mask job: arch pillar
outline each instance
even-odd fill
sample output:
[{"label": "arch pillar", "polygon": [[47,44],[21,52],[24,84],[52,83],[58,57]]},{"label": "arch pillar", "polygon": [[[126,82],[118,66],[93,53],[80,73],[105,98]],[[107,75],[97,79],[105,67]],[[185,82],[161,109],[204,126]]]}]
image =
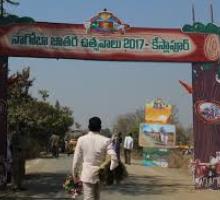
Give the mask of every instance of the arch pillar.
[{"label": "arch pillar", "polygon": [[[208,162],[210,156],[216,156],[216,152],[220,150],[220,64],[216,62],[207,64],[203,63],[192,63],[192,76],[193,98],[193,121],[194,143],[194,159],[199,159],[203,162]],[[207,102],[212,103],[208,105],[215,105],[219,110],[219,114],[215,113],[215,114],[210,113],[207,119],[201,112],[201,105]],[[218,120],[214,121],[212,115],[219,115]],[[203,113],[206,112],[203,108]],[[213,108],[209,110],[214,110]]]},{"label": "arch pillar", "polygon": [[7,155],[7,89],[8,69],[8,57],[0,57],[0,188],[5,186],[6,181],[6,171],[5,167]]}]

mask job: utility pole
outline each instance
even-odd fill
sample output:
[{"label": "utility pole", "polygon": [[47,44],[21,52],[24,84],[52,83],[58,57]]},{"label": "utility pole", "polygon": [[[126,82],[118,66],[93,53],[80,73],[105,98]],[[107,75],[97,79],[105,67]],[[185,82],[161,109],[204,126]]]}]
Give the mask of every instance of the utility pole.
[{"label": "utility pole", "polygon": [[192,20],[194,24],[195,22],[195,10],[194,3],[192,3]]},{"label": "utility pole", "polygon": [[211,23],[214,23],[214,14],[213,7],[212,0],[210,0],[210,4],[209,7],[210,11],[210,15]]}]

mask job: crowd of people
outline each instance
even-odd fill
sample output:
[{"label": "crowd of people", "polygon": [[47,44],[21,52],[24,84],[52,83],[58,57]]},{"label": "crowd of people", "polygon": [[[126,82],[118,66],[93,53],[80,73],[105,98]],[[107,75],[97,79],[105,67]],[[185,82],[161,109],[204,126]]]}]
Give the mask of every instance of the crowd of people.
[{"label": "crowd of people", "polygon": [[[131,154],[133,147],[133,139],[131,133],[124,138],[124,144],[123,142],[122,133],[120,132],[113,134],[111,138],[101,135],[101,119],[97,117],[94,117],[89,120],[89,124],[88,126],[89,132],[78,138],[65,138],[61,146],[60,138],[57,134],[52,134],[49,140],[49,147],[53,158],[58,158],[61,149],[64,148],[64,152],[68,155],[73,154],[72,174],[73,180],[79,179],[79,176],[83,184],[84,196],[84,200],[89,199],[100,200],[100,186],[103,176],[103,172],[111,176],[110,178],[114,183],[114,178],[117,183],[123,178],[122,175],[126,173],[126,169],[122,163],[121,158],[122,146],[124,151],[125,164],[131,164]],[[8,175],[7,173],[8,182],[12,183],[12,188],[15,190],[26,190],[23,186],[23,182],[25,174],[25,154],[26,148],[25,140],[25,126],[22,122],[18,124],[17,129],[11,136],[10,141],[8,139],[8,160],[7,167]],[[80,161],[83,167],[80,170]]]}]

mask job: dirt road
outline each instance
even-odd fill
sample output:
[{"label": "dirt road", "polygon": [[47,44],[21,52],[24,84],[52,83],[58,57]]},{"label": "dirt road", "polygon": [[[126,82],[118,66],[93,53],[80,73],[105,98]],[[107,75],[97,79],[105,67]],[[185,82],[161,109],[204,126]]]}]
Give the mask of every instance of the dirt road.
[{"label": "dirt road", "polygon": [[[104,187],[101,196],[101,200],[153,200],[220,200],[220,191],[208,190],[194,190],[190,174],[185,171],[181,170],[155,167],[151,168],[142,166],[137,160],[127,167],[129,173],[129,177],[124,182],[119,185]],[[56,159],[51,158],[37,159],[27,162],[26,169],[27,177],[25,181],[25,186],[27,187],[27,191],[21,192],[13,192],[9,190],[0,194],[0,199],[10,200],[11,199],[46,199],[69,199],[69,195],[64,192],[62,188],[62,184],[64,179],[69,172],[71,168],[72,156],[62,155],[60,158]],[[79,200],[83,200],[80,196]]]}]

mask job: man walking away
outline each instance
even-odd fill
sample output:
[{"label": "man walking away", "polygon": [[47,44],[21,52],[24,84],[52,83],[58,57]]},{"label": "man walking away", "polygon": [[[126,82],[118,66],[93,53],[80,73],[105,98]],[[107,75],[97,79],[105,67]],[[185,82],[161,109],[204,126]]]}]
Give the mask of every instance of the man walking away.
[{"label": "man walking away", "polygon": [[132,133],[129,133],[129,135],[125,137],[124,144],[124,152],[125,160],[125,164],[129,164],[130,166],[131,162],[131,152],[133,149],[133,142]]},{"label": "man walking away", "polygon": [[118,162],[116,154],[111,145],[111,140],[101,135],[100,136],[101,125],[101,121],[99,117],[94,117],[89,119],[89,126],[88,124],[89,132],[85,135],[80,137],[77,142],[74,155],[72,169],[72,175],[76,181],[78,174],[78,165],[81,160],[82,164],[81,181],[83,182],[84,196],[84,200],[100,200],[100,186],[99,173],[101,169],[101,165],[102,165],[106,158],[107,154],[111,156],[111,161],[110,170],[112,170],[118,166]]},{"label": "man walking away", "polygon": [[54,134],[53,133],[50,139],[50,144],[52,155],[53,157],[58,158],[59,156],[59,145],[60,139],[58,135]]}]

